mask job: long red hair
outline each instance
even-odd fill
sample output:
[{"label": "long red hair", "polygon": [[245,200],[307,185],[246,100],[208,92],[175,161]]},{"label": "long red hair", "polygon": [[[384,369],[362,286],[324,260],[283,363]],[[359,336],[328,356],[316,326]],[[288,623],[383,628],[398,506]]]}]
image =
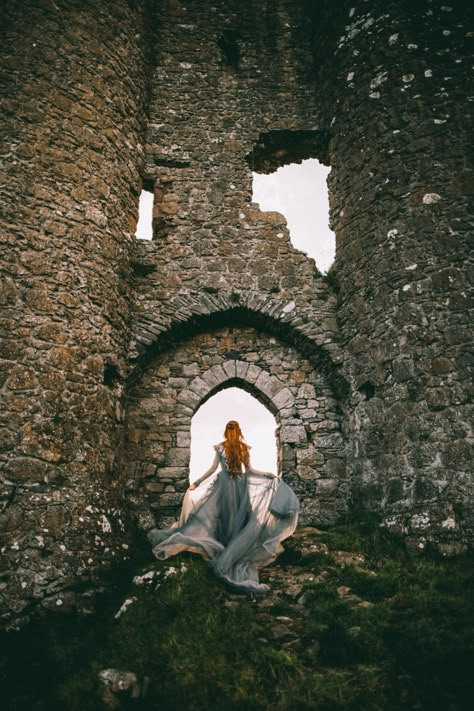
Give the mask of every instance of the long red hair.
[{"label": "long red hair", "polygon": [[230,473],[232,475],[242,475],[242,463],[245,467],[249,467],[249,447],[245,442],[238,422],[234,421],[229,421],[226,426],[224,434],[224,441],[223,443]]}]

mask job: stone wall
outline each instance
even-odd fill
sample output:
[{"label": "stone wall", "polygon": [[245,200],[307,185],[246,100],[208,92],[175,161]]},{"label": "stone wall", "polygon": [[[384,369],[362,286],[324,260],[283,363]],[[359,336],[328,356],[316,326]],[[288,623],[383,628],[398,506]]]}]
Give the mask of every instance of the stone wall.
[{"label": "stone wall", "polygon": [[473,176],[468,135],[473,123],[468,96],[469,39],[473,22],[465,3],[362,2],[320,3],[312,5],[314,65],[321,105],[321,127],[331,131],[329,144],[331,220],[338,239],[334,272],[339,286],[338,318],[345,357],[344,371],[354,395],[348,408],[347,443],[354,493],[362,507],[382,512],[395,529],[408,533],[420,548],[429,540],[472,540],[473,389],[472,302],[473,260],[469,242],[473,227],[472,210]]},{"label": "stone wall", "polygon": [[1,500],[2,609],[25,618],[31,606],[68,610],[80,597],[77,586],[85,591],[107,562],[124,554],[122,544],[127,538],[111,472],[123,417],[121,399],[129,339],[131,294],[130,262],[135,242],[133,233],[143,160],[143,132],[149,50],[143,4],[116,0],[98,3],[61,0],[49,3],[27,2],[2,3],[0,22],[3,90],[1,106],[3,126],[1,194],[3,274],[0,289],[2,320],[0,435]]},{"label": "stone wall", "polygon": [[[130,392],[127,423],[126,469],[123,473],[130,502],[138,517],[139,523],[145,530],[154,526],[155,517],[163,525],[177,518],[183,494],[189,484],[191,421],[194,414],[207,399],[224,388],[238,386],[248,391],[270,410],[277,420],[277,433],[279,472],[296,490],[302,502],[302,522],[331,523],[346,509],[348,489],[340,424],[341,410],[326,380],[298,350],[260,331],[247,328],[225,328],[197,335],[152,360],[139,381]],[[206,469],[213,457],[210,451],[209,462],[202,462],[202,471]],[[252,432],[246,432],[247,440],[252,443]]]},{"label": "stone wall", "polygon": [[[466,230],[472,225],[465,215],[473,178],[466,157],[465,108],[459,100],[465,69],[466,19],[460,9],[427,2],[413,7],[400,3],[280,3],[214,3],[212,9],[200,3],[162,4],[160,54],[153,85],[145,178],[155,185],[154,243],[139,245],[137,264],[136,352],[152,347],[180,325],[183,333],[200,313],[225,313],[233,303],[250,313],[285,322],[322,350],[350,386],[350,398],[340,404],[345,410],[345,443],[355,505],[381,512],[395,529],[412,534],[422,547],[427,537],[469,536],[472,395],[467,381],[471,366]],[[305,157],[295,138],[314,133],[306,152],[330,163],[331,220],[338,241],[330,289],[308,260],[290,246],[284,224],[276,213],[261,213],[250,201],[250,168],[273,171],[280,163]]]},{"label": "stone wall", "polygon": [[[237,307],[287,323],[325,352],[335,364],[342,362],[342,354],[338,351],[334,296],[313,261],[291,245],[284,217],[277,213],[262,213],[252,201],[252,170],[274,170],[277,166],[312,155],[324,158],[327,150],[326,141],[319,129],[315,90],[311,80],[309,25],[302,6],[289,0],[272,3],[219,1],[215,3],[187,2],[180,5],[166,0],[160,4],[157,64],[153,77],[143,182],[154,191],[153,242],[138,242],[135,265],[137,302],[132,357],[136,357],[179,324],[185,333],[189,323],[202,314],[219,313]],[[274,163],[260,156],[259,146],[266,141],[274,146]]]}]

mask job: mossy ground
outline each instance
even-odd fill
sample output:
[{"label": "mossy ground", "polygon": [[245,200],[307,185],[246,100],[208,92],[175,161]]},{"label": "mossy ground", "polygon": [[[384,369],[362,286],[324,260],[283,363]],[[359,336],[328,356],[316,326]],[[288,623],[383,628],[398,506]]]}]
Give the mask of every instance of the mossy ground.
[{"label": "mossy ground", "polygon": [[[0,681],[5,709],[92,711],[104,708],[98,694],[98,671],[110,667],[134,671],[140,680],[151,679],[145,698],[133,701],[121,698],[121,708],[196,711],[227,709],[234,711],[289,711],[350,709],[368,711],[391,711],[400,709],[458,711],[472,707],[474,667],[472,555],[455,559],[413,558],[375,524],[340,526],[330,530],[302,529],[286,543],[287,550],[276,563],[262,571],[262,579],[272,584],[272,593],[255,599],[233,595],[214,579],[202,560],[184,556],[165,562],[150,562],[145,569],[158,571],[149,584],[124,586],[119,600],[107,600],[93,620],[56,619],[32,626],[23,632],[3,635],[6,655],[0,667]],[[117,620],[114,615],[124,598],[138,598]]]}]

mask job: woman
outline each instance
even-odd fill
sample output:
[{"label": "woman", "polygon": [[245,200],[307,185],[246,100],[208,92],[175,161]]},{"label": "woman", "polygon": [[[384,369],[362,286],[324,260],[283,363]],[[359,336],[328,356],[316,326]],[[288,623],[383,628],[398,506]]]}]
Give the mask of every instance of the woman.
[{"label": "woman", "polygon": [[249,447],[245,442],[239,425],[235,420],[226,424],[223,442],[214,447],[216,454],[211,466],[186,492],[179,521],[169,529],[164,530],[152,529],[148,535],[155,556],[161,560],[185,550],[198,553],[208,560],[216,575],[237,590],[245,592],[266,592],[270,587],[259,583],[258,568],[271,563],[282,550],[281,541],[291,535],[296,527],[299,508],[298,499],[288,486],[273,474],[256,470],[250,464]]}]

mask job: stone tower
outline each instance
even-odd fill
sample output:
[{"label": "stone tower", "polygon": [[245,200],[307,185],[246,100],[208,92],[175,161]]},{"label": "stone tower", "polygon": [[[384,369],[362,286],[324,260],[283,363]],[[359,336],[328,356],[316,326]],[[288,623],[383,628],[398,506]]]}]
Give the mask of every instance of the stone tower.
[{"label": "stone tower", "polygon": [[[472,347],[470,286],[474,272],[467,239],[472,223],[472,167],[468,155],[468,18],[463,2],[347,0],[24,0],[1,5],[2,95],[2,353],[0,444],[3,623],[26,621],[33,609],[84,609],[107,567],[129,555],[134,532],[175,514],[187,481],[191,418],[204,401],[223,388],[238,385],[257,397],[278,420],[279,467],[301,496],[304,521],[329,524],[356,511],[372,511],[419,549],[431,542],[447,553],[472,541]],[[284,218],[251,202],[251,175],[310,157],[330,165],[331,224],[337,239],[335,263],[328,277],[320,274],[313,260],[292,247]],[[153,241],[137,241],[134,235],[141,189],[154,192]]]}]

